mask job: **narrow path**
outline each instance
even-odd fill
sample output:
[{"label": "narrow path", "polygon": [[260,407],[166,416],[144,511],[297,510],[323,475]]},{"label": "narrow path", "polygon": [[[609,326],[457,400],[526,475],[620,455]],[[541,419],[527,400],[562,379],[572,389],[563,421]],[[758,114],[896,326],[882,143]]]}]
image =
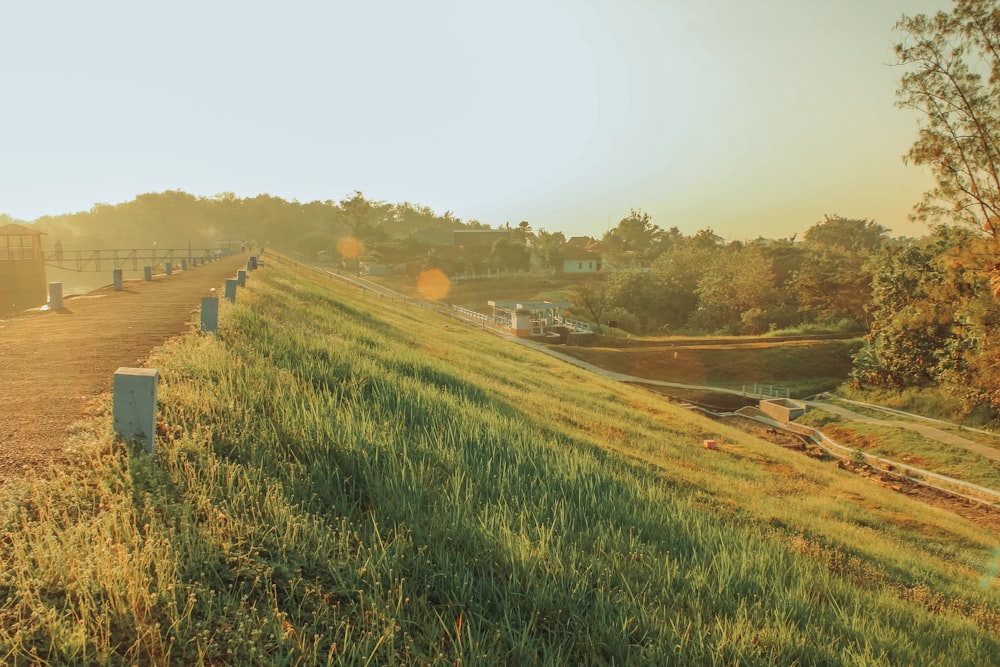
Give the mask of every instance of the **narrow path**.
[{"label": "narrow path", "polygon": [[995,461],[1000,461],[1000,449],[972,441],[957,434],[937,428],[928,424],[898,420],[886,420],[861,414],[846,408],[828,402],[808,401],[806,404],[817,409],[821,409],[854,421],[875,425],[907,429],[944,444],[957,446]]},{"label": "narrow path", "polygon": [[[221,295],[226,278],[231,278],[248,263],[246,255],[237,255],[169,275],[156,275],[153,281],[129,281],[119,293],[109,287],[65,300],[65,307],[57,311],[30,310],[0,320],[0,480],[37,469],[63,457],[67,428],[84,415],[88,402],[111,389],[116,368],[140,365],[159,344],[191,328],[202,296],[209,296],[213,287]],[[253,273],[247,279],[252,286]]]}]

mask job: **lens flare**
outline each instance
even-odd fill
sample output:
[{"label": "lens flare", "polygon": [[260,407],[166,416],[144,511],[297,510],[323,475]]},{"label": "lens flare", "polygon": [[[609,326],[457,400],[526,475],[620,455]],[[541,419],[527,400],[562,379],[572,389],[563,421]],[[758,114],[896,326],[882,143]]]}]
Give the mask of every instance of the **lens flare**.
[{"label": "lens flare", "polygon": [[356,238],[348,236],[338,239],[336,246],[338,253],[343,257],[349,259],[356,259],[361,256],[363,248],[361,241]]},{"label": "lens flare", "polygon": [[429,299],[441,299],[447,296],[450,288],[450,280],[440,269],[431,269],[422,272],[418,277],[417,288],[421,295]]}]

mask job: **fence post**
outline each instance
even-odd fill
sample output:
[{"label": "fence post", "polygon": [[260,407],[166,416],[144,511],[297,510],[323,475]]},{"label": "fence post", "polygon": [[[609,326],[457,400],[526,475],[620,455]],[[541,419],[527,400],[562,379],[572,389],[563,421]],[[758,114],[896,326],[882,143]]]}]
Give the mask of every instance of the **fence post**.
[{"label": "fence post", "polygon": [[48,284],[49,298],[49,306],[50,310],[60,309],[64,307],[62,283],[60,282],[52,282]]},{"label": "fence post", "polygon": [[123,270],[120,268],[114,268],[113,271],[113,287],[114,291],[123,291]]},{"label": "fence post", "polygon": [[145,443],[145,451],[149,454],[153,454],[156,432],[156,402],[158,378],[158,369],[119,367],[114,376],[113,409],[115,430],[127,441],[139,440]]},{"label": "fence post", "polygon": [[227,279],[225,289],[225,298],[229,300],[232,304],[236,302],[236,295],[237,291],[238,283],[237,279]]},{"label": "fence post", "polygon": [[218,327],[218,316],[219,302],[217,297],[203,297],[201,301],[201,329],[202,333],[217,333]]}]

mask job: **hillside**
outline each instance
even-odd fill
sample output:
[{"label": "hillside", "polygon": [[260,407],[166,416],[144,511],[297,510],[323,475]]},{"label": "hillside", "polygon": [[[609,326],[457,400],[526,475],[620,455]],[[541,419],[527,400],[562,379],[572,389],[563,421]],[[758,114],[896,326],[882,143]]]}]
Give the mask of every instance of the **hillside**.
[{"label": "hillside", "polygon": [[[147,457],[113,439],[109,406],[77,429],[78,465],[1,487],[0,654],[6,662],[106,662],[198,664],[865,664],[983,665],[1000,655],[997,533],[671,405],[648,391],[617,384],[425,310],[271,262],[252,279],[236,305],[223,304],[219,337],[186,336],[162,348],[150,362],[161,370],[160,408],[164,429],[155,457]],[[701,447],[707,437],[721,443],[715,451]]]}]

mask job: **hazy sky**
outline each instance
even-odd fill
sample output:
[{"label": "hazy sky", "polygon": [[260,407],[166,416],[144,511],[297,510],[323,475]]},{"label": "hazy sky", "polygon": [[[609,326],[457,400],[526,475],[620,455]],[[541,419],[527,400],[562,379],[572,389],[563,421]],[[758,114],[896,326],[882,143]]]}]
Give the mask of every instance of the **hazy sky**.
[{"label": "hazy sky", "polygon": [[931,179],[900,159],[916,136],[915,116],[892,106],[900,69],[890,66],[898,16],[950,8],[949,0],[517,0],[269,1],[176,0],[169,2],[37,0],[0,5],[0,211],[24,220],[130,200],[140,193],[176,189],[207,197],[228,190],[245,197],[264,193],[301,201],[340,199],[359,189],[370,199],[421,204],[493,225],[527,220],[536,228],[599,236],[634,207],[648,211],[657,225],[690,234],[708,226],[727,238],[784,237],[804,230],[828,213],[875,220],[903,236],[923,233],[906,216]]}]

